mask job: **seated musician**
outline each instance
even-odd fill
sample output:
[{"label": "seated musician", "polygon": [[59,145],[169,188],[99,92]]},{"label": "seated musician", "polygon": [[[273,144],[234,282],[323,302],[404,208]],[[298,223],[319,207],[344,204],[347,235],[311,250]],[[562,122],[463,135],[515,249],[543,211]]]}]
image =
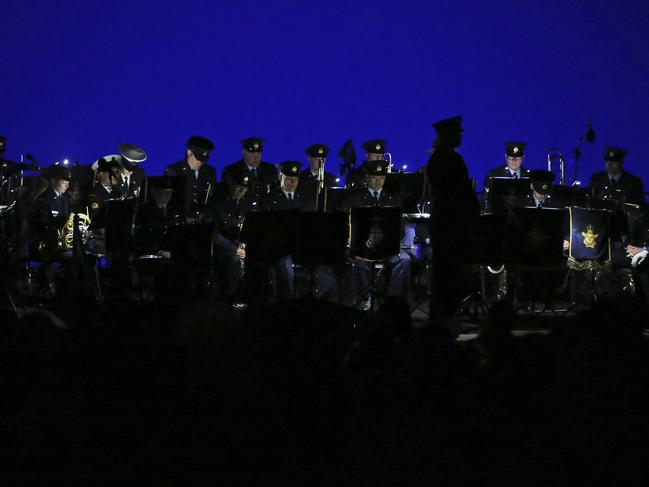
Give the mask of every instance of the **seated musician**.
[{"label": "seated musician", "polygon": [[174,207],[171,203],[174,187],[174,182],[171,178],[165,176],[158,178],[148,178],[149,199],[137,210],[135,222],[135,236],[136,246],[141,254],[157,255],[169,258],[170,243],[167,237],[169,227],[173,225],[182,224],[184,221],[182,208]]},{"label": "seated musician", "polygon": [[69,168],[58,165],[54,165],[48,168],[43,175],[48,181],[48,187],[36,198],[31,207],[28,218],[30,241],[29,251],[31,257],[45,262],[45,275],[47,291],[53,295],[54,289],[54,270],[51,263],[64,257],[68,257],[72,253],[61,244],[61,233],[72,214],[70,208],[70,203],[66,192],[70,184],[71,174]]},{"label": "seated musician", "polygon": [[226,301],[232,301],[240,295],[241,277],[245,264],[245,249],[239,241],[242,226],[248,213],[258,209],[258,201],[252,192],[248,191],[250,179],[249,170],[234,169],[223,183],[217,187],[212,204],[216,222],[215,255],[217,270],[223,295]]},{"label": "seated musician", "polygon": [[530,193],[528,194],[518,202],[517,206],[544,208],[565,208],[565,201],[558,197],[553,195],[553,184],[555,177],[552,172],[545,170],[533,170],[529,172],[530,184]]},{"label": "seated musician", "polygon": [[337,187],[338,183],[338,179],[329,172],[325,171],[326,158],[330,150],[328,146],[324,144],[313,144],[305,149],[309,165],[308,168],[300,172],[299,180],[300,189],[301,193],[308,197],[315,199],[319,182],[318,179],[320,168],[323,170],[323,188]]},{"label": "seated musician", "polygon": [[240,141],[242,148],[242,158],[239,160],[223,168],[222,175],[222,180],[225,181],[236,171],[247,171],[249,178],[249,190],[254,193],[258,199],[262,198],[269,193],[271,189],[275,187],[277,182],[277,170],[274,165],[262,160],[264,139],[259,137],[249,137]]},{"label": "seated musician", "polygon": [[[275,188],[262,202],[261,206],[264,211],[285,210],[294,209],[300,211],[315,211],[315,201],[301,193],[299,188],[301,163],[294,161],[286,161],[278,164],[279,176],[278,174],[279,187]],[[295,271],[292,256],[288,255],[281,258],[276,265],[279,296],[285,299],[297,297],[298,293],[295,287]],[[329,266],[317,266],[313,284],[312,295],[323,299],[329,295],[335,282],[333,271]]]},{"label": "seated musician", "polygon": [[[365,181],[364,185],[350,190],[345,205],[348,209],[355,208],[376,206],[381,207],[401,207],[400,196],[391,194],[383,189],[389,162],[382,160],[374,161],[365,161],[364,165]],[[410,275],[410,256],[402,249],[400,254],[388,259],[385,263],[389,273],[389,282],[387,294],[391,296],[396,296],[407,298],[408,294]],[[354,276],[359,290],[366,290],[370,288],[371,274],[370,264],[364,259],[354,256]],[[359,306],[363,310],[369,309],[371,302],[371,292],[367,294]]]},{"label": "seated musician", "polygon": [[609,147],[605,149],[604,159],[605,171],[597,172],[591,176],[590,183],[591,194],[596,197],[618,199],[624,202],[631,203],[644,203],[644,192],[642,179],[628,172],[624,168],[624,160],[627,154],[626,150],[614,147]]},{"label": "seated musician", "polygon": [[212,217],[209,213],[210,203],[216,184],[216,173],[215,168],[207,163],[214,148],[214,144],[206,138],[198,136],[191,136],[185,144],[185,159],[169,165],[165,168],[165,175],[174,179],[174,189],[172,206],[183,209],[183,215],[187,222],[202,221]]},{"label": "seated musician", "polygon": [[97,163],[96,174],[96,180],[88,195],[87,205],[91,222],[90,226],[91,236],[87,246],[88,250],[97,254],[105,254],[105,224],[106,202],[114,196],[115,190],[120,185],[120,179],[121,167],[117,160],[113,159],[100,158]]},{"label": "seated musician", "polygon": [[489,211],[489,194],[491,187],[491,178],[496,177],[502,177],[516,179],[529,177],[530,170],[522,166],[525,156],[525,151],[527,144],[524,142],[509,142],[505,144],[505,164],[490,170],[485,177],[483,193],[482,192],[481,203],[483,211]]}]

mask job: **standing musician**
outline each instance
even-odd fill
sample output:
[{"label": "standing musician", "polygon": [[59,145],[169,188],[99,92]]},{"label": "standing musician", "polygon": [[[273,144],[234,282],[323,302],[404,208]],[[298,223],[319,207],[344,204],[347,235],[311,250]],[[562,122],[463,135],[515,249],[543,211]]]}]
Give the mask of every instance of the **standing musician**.
[{"label": "standing musician", "polygon": [[222,178],[223,182],[237,170],[246,170],[249,174],[249,188],[255,195],[259,199],[265,196],[277,184],[277,170],[272,164],[262,161],[262,156],[264,139],[257,137],[250,137],[240,141],[242,148],[242,159],[223,168]]},{"label": "standing musician", "polygon": [[591,176],[590,185],[592,196],[600,198],[610,197],[614,199],[621,199],[625,202],[630,203],[643,203],[644,199],[643,182],[640,178],[624,170],[624,160],[627,154],[626,150],[614,147],[608,147],[604,149],[604,157],[605,171],[597,172]]},{"label": "standing musician", "polygon": [[[306,148],[307,159],[310,167],[300,172],[299,180],[300,190],[306,197],[315,199],[318,188],[318,185],[322,183],[321,189],[323,193],[325,188],[336,187],[338,182],[337,178],[329,172],[325,171],[326,158],[330,151],[329,147],[324,144],[314,144]],[[323,179],[319,182],[319,175],[322,170]],[[320,201],[324,200],[321,192]]]},{"label": "standing musician", "polygon": [[165,175],[174,180],[174,193],[171,205],[179,209],[188,222],[202,221],[211,217],[210,201],[216,185],[216,173],[215,168],[207,163],[214,145],[209,139],[198,136],[192,136],[187,140],[185,159],[169,165],[165,169]]},{"label": "standing musician", "polygon": [[475,219],[479,214],[479,207],[464,159],[457,151],[462,141],[462,117],[457,117],[441,120],[433,124],[437,135],[427,167],[427,172],[433,203],[431,210],[430,228],[433,256],[433,274],[431,308],[431,318],[442,323],[453,316],[467,291],[467,280],[463,274],[464,255],[457,250],[472,241]]},{"label": "standing musician", "polygon": [[246,267],[244,246],[239,242],[241,232],[247,213],[258,210],[258,203],[253,193],[249,191],[250,174],[248,170],[234,169],[218,188],[214,196],[213,205],[216,222],[215,255],[217,271],[221,281],[221,288],[226,301],[234,301],[240,293],[241,283],[241,278]]},{"label": "standing musician", "polygon": [[[391,194],[383,188],[388,170],[388,162],[381,159],[376,159],[364,161],[363,168],[365,184],[350,190],[345,205],[348,209],[377,206],[382,207],[401,207],[400,196]],[[408,293],[410,277],[410,256],[402,249],[399,254],[392,257],[385,262],[389,273],[388,296],[408,297]],[[354,275],[358,289],[364,290],[369,289],[371,272],[368,262],[360,257],[354,257]],[[360,309],[367,310],[371,307],[371,293],[367,293],[364,299],[359,305]]]},{"label": "standing musician", "polygon": [[140,164],[147,160],[147,155],[144,149],[136,145],[130,144],[122,144],[118,146],[120,167],[120,173],[119,182],[116,193],[116,196],[123,198],[138,197],[145,180],[146,175]]},{"label": "standing musician", "polygon": [[174,188],[174,182],[168,175],[160,178],[149,178],[149,200],[138,209],[135,222],[135,232],[136,246],[141,254],[156,254],[160,256],[169,256],[170,246],[167,237],[168,230],[170,226],[183,223],[184,219],[181,208],[171,205]]},{"label": "standing musician", "polygon": [[525,156],[525,150],[528,145],[524,142],[509,142],[505,144],[505,164],[490,170],[485,177],[482,198],[482,206],[485,211],[489,211],[489,192],[491,188],[491,177],[508,177],[514,179],[525,178],[529,177],[530,170],[522,166]]}]

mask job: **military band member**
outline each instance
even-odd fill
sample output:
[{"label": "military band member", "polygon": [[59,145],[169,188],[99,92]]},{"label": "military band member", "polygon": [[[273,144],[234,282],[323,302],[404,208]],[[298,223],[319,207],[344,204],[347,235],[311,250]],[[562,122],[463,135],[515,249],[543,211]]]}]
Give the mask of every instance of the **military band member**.
[{"label": "military band member", "polygon": [[116,190],[120,183],[121,167],[118,161],[112,158],[107,159],[101,158],[97,161],[96,180],[88,195],[87,206],[91,220],[90,229],[92,234],[87,245],[88,250],[97,254],[106,254],[105,241],[105,228],[106,202],[115,196]]},{"label": "military band member", "polygon": [[226,301],[232,301],[241,294],[241,277],[246,265],[246,255],[244,246],[239,241],[241,230],[247,214],[258,210],[258,201],[249,189],[250,175],[248,170],[234,169],[218,188],[214,198],[214,211],[216,222],[215,253],[217,272],[221,280],[221,288]]},{"label": "military band member", "polygon": [[427,167],[427,174],[433,200],[430,222],[430,230],[432,245],[433,274],[431,308],[431,318],[442,323],[452,317],[467,292],[467,280],[463,275],[464,258],[458,248],[471,242],[475,219],[479,214],[479,207],[464,159],[457,151],[462,141],[462,118],[458,117],[442,120],[433,124],[437,135]]},{"label": "military band member", "polygon": [[[358,208],[375,206],[382,207],[401,207],[400,196],[391,194],[383,188],[388,168],[388,161],[376,159],[364,161],[363,168],[365,182],[363,186],[351,189],[344,205],[348,208]],[[392,296],[407,298],[408,294],[410,277],[410,256],[402,249],[399,254],[392,257],[385,262],[389,275],[387,295]],[[365,260],[359,257],[354,257],[354,275],[357,287],[363,293],[370,288],[371,276],[370,264]],[[367,293],[359,305],[361,309],[368,310],[371,305],[371,293]]]},{"label": "military band member", "polygon": [[192,136],[187,140],[185,159],[169,165],[165,169],[165,175],[174,180],[174,193],[171,205],[179,209],[188,222],[203,220],[211,217],[210,210],[210,203],[216,184],[216,173],[215,168],[207,163],[214,145],[209,139],[198,136]]},{"label": "military band member", "polygon": [[255,194],[257,198],[261,198],[270,192],[271,189],[276,186],[277,180],[277,170],[272,164],[262,161],[263,145],[264,139],[257,137],[251,137],[241,140],[242,150],[242,159],[223,168],[222,178],[223,182],[235,172],[233,171],[244,170],[249,172],[249,188]]},{"label": "military band member", "polygon": [[491,185],[491,177],[502,177],[516,179],[529,177],[530,170],[522,166],[525,156],[525,150],[528,145],[524,142],[509,142],[505,144],[505,164],[490,170],[487,174],[484,181],[484,187],[482,195],[482,203],[484,211],[489,211],[489,193]]},{"label": "military band member", "polygon": [[279,185],[266,196],[261,202],[261,206],[264,211],[294,209],[305,211],[311,211],[315,210],[315,201],[307,198],[298,188],[300,181],[301,163],[296,161],[286,161],[278,164],[279,173],[277,177]]},{"label": "military band member", "polygon": [[143,186],[146,177],[145,172],[139,165],[147,160],[147,155],[144,149],[136,145],[128,144],[122,144],[118,146],[120,158],[119,159],[121,171],[119,183],[116,194],[123,198],[138,197]]},{"label": "military band member", "polygon": [[306,148],[306,152],[309,165],[307,169],[301,171],[299,184],[301,192],[307,197],[315,198],[320,181],[318,180],[320,169],[322,167],[324,176],[321,189],[321,201],[323,201],[323,196],[325,188],[337,187],[338,183],[338,179],[332,174],[324,170],[326,162],[326,158],[330,151],[329,147],[324,144],[314,144]]},{"label": "military band member", "polygon": [[534,170],[529,172],[530,186],[530,193],[516,206],[521,206],[543,208],[565,208],[565,202],[552,194],[553,184],[555,177],[552,172],[545,170]]},{"label": "military band member", "polygon": [[166,237],[170,226],[184,223],[183,209],[170,205],[174,189],[174,181],[168,175],[160,178],[149,178],[148,182],[149,200],[142,205],[136,213],[135,234],[136,245],[141,254],[157,254],[168,258],[170,250],[170,243]]},{"label": "military band member", "polygon": [[386,148],[387,142],[382,139],[372,139],[362,143],[362,146],[365,152],[365,159],[359,167],[353,170],[350,170],[347,176],[345,187],[352,189],[361,186],[365,183],[365,163],[378,161],[383,159],[386,152]]},{"label": "military band member", "polygon": [[68,220],[71,213],[69,200],[66,192],[70,184],[71,174],[69,169],[59,165],[53,165],[45,172],[48,180],[48,187],[35,200],[30,210],[29,221],[30,233],[32,237],[32,253],[42,258],[47,259],[55,257],[58,251],[58,231],[62,229]]},{"label": "military band member", "polygon": [[610,197],[614,199],[619,199],[629,203],[644,203],[644,196],[643,183],[640,178],[624,170],[624,160],[627,154],[626,150],[614,147],[609,147],[605,149],[604,158],[605,170],[593,174],[590,181],[591,194],[596,197],[601,198]]}]

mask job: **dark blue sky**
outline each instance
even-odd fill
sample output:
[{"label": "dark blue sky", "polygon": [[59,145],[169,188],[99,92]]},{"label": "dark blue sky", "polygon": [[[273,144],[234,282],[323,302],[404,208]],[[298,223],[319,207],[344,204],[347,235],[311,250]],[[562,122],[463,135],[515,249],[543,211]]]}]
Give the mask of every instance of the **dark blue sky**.
[{"label": "dark blue sky", "polygon": [[206,1],[33,1],[1,0],[3,16],[0,89],[4,95],[0,119],[0,132],[9,137],[9,157],[17,159],[21,153],[33,153],[43,164],[67,157],[85,164],[114,151],[118,143],[138,143],[151,154],[146,164],[150,173],[159,173],[163,166],[182,157],[185,139],[192,134],[206,135],[217,144],[211,162],[220,168],[240,157],[239,139],[255,134],[267,138],[265,160],[304,159],[303,148],[314,142],[327,142],[335,151],[351,136],[360,154],[360,142],[368,138],[386,138],[395,161],[415,167],[424,164],[433,136],[432,121],[461,113],[465,119],[465,142],[462,149],[472,176],[482,180],[487,169],[503,161],[503,141],[521,139],[529,142],[528,167],[543,167],[547,149],[557,145],[570,155],[590,116],[598,137],[595,145],[584,147],[581,180],[600,167],[604,145],[618,145],[629,149],[627,168],[647,179],[649,147],[649,56],[646,32],[649,21],[649,3],[645,0],[607,2],[565,1],[338,1],[267,1],[226,3]]}]

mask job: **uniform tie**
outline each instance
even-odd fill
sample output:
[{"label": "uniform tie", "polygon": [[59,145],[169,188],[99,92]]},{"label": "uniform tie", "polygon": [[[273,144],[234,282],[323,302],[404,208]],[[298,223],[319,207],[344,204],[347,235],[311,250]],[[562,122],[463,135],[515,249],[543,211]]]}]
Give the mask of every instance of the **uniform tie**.
[{"label": "uniform tie", "polygon": [[519,177],[518,173],[516,172],[515,171],[512,175],[513,179],[518,179]]},{"label": "uniform tie", "polygon": [[615,188],[616,186],[616,180],[614,178],[610,178],[610,186],[611,188]]},{"label": "uniform tie", "polygon": [[288,198],[289,201],[293,201],[293,194],[291,193],[289,193],[287,194]]},{"label": "uniform tie", "polygon": [[374,191],[373,194],[374,198],[378,203],[379,199],[379,193],[378,191]]},{"label": "uniform tie", "polygon": [[252,179],[257,179],[257,173],[256,168],[251,168],[250,171]]}]

